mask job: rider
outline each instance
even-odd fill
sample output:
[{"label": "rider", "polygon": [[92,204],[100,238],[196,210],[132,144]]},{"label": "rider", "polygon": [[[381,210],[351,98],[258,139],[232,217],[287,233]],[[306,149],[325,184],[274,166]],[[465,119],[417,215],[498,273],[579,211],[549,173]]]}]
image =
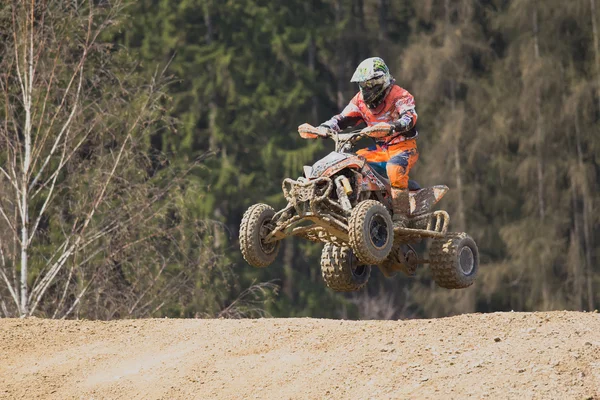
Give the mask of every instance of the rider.
[{"label": "rider", "polygon": [[379,57],[365,59],[357,68],[350,82],[357,82],[360,90],[341,113],[320,125],[337,132],[364,122],[368,127],[381,123],[386,123],[392,126],[389,135],[377,139],[377,145],[371,148],[359,150],[357,154],[364,157],[368,162],[381,167],[385,166],[392,188],[393,218],[396,226],[406,226],[406,218],[410,210],[408,188],[408,173],[419,157],[417,149],[416,140],[418,133],[415,127],[417,120],[414,98],[408,91],[396,85],[385,62]]}]

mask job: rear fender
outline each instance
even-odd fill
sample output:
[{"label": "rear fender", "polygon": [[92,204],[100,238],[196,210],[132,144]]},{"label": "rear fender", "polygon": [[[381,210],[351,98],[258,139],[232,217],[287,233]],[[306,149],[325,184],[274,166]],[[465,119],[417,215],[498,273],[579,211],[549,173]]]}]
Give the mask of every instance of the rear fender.
[{"label": "rear fender", "polygon": [[388,182],[381,181],[374,173],[371,168],[367,163],[362,170],[361,176],[359,180],[359,187],[361,191],[383,191],[390,192],[390,186]]},{"label": "rear fender", "polygon": [[430,211],[435,204],[446,194],[449,189],[447,186],[441,185],[421,189],[417,191],[411,191],[409,194],[410,207],[411,211],[411,216],[416,216],[424,214]]}]

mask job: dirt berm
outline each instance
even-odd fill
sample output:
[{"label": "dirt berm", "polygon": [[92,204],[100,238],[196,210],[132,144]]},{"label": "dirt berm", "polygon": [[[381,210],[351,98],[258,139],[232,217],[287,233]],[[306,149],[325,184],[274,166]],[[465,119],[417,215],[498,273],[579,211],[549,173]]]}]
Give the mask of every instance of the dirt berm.
[{"label": "dirt berm", "polygon": [[549,313],[505,313],[468,315],[430,320],[386,321],[349,321],[306,319],[219,320],[130,320],[109,322],[28,320],[0,320],[0,398],[173,399],[350,399],[426,398],[577,399],[600,399],[600,315],[592,313],[553,312]]}]

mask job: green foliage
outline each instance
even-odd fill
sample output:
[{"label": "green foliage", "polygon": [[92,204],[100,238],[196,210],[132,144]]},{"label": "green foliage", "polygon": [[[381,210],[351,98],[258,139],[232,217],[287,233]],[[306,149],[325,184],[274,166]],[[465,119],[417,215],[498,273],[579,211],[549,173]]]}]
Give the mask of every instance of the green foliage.
[{"label": "green foliage", "polygon": [[[162,64],[178,81],[168,90],[173,102],[169,114],[180,121],[176,132],[156,133],[153,144],[176,155],[176,162],[184,164],[209,151],[216,153],[194,172],[190,213],[222,222],[227,236],[216,233],[212,250],[226,254],[222,262],[233,264],[246,282],[279,280],[283,293],[268,308],[276,316],[369,317],[361,303],[392,300],[390,316],[437,316],[469,311],[523,310],[596,307],[598,278],[598,175],[600,66],[595,62],[598,52],[591,21],[600,17],[590,11],[591,2],[464,0],[314,0],[308,1],[226,0],[141,0],[132,4],[130,22],[117,40],[138,52],[148,71]],[[369,56],[380,56],[388,61],[393,77],[416,96],[421,159],[412,173],[424,185],[446,183],[452,189],[441,205],[450,212],[455,230],[465,230],[475,237],[482,254],[481,278],[475,287],[457,294],[433,288],[426,268],[414,279],[384,280],[376,273],[363,298],[335,295],[325,289],[318,270],[320,247],[295,240],[283,246],[281,258],[268,270],[254,271],[241,260],[237,246],[237,228],[244,210],[253,203],[265,202],[282,207],[281,179],[300,175],[302,165],[315,160],[332,147],[330,143],[301,141],[294,129],[302,122],[318,123],[340,110],[357,90],[348,82],[356,64]]]}]

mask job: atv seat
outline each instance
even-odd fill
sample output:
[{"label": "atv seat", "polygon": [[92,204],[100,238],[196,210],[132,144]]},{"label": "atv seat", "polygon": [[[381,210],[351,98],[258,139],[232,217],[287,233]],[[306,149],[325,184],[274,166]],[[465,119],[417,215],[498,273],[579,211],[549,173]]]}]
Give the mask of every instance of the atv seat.
[{"label": "atv seat", "polygon": [[409,180],[408,185],[409,191],[416,191],[421,190],[421,186],[415,181],[413,180]]},{"label": "atv seat", "polygon": [[[390,184],[385,167],[382,166],[383,163],[369,163],[375,175],[389,185]],[[413,180],[409,180],[408,187],[409,191],[416,191],[421,190],[421,186],[417,182]]]}]

